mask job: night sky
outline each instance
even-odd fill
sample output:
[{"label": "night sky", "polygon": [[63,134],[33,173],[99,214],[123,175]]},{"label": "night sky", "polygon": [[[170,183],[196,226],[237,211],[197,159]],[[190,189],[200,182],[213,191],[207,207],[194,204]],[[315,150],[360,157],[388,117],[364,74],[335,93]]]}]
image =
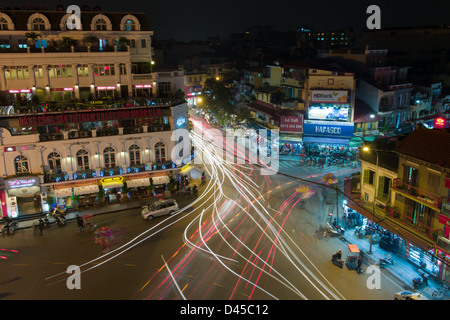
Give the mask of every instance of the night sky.
[{"label": "night sky", "polygon": [[[308,25],[315,30],[334,30],[345,27],[352,26],[356,32],[364,30],[368,16],[365,11],[370,4],[377,4],[381,9],[381,27],[437,25],[444,24],[450,24],[450,0],[341,0],[298,0],[294,1],[282,0],[224,0],[220,1],[212,0],[141,0],[137,1],[123,0],[48,0],[35,2],[44,4],[46,8],[54,10],[59,3],[65,7],[71,4],[81,5],[88,4],[91,8],[97,4],[105,11],[135,11],[146,12],[150,26],[154,32],[156,40],[173,39],[180,41],[203,40],[210,36],[218,36],[222,39],[228,39],[230,33],[242,33],[248,28],[255,26],[271,25],[275,30],[282,31],[294,30],[299,26]],[[34,3],[29,0],[0,0],[0,7],[20,7],[25,3]]]}]

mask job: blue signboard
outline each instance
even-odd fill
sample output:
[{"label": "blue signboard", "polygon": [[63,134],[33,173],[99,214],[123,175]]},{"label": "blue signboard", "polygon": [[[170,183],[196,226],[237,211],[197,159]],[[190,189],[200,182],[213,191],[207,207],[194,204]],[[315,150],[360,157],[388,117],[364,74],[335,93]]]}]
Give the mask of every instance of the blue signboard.
[{"label": "blue signboard", "polygon": [[303,136],[325,137],[330,138],[352,138],[354,130],[354,122],[346,122],[324,121],[320,121],[304,120]]}]

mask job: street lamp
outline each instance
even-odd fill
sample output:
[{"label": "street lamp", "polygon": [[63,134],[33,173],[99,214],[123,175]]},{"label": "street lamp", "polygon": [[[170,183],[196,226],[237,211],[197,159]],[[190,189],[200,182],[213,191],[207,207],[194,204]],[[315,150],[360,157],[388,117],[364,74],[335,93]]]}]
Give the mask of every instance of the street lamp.
[{"label": "street lamp", "polygon": [[372,211],[373,219],[373,223],[371,236],[370,243],[369,254],[373,254],[372,250],[373,238],[375,227],[374,228],[375,220],[375,207],[377,188],[377,184],[378,174],[379,158],[379,154],[378,152],[383,150],[376,149],[372,149],[364,145],[363,150],[363,151],[367,152],[371,151],[375,151],[376,153],[376,178],[374,181],[374,192],[373,207]]}]

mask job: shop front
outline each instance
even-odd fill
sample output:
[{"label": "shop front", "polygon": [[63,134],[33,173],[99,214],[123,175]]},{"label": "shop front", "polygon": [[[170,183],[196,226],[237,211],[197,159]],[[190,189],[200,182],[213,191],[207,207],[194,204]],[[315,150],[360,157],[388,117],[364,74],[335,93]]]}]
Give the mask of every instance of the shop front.
[{"label": "shop front", "polygon": [[167,190],[167,186],[170,182],[170,180],[169,176],[165,175],[163,176],[154,176],[150,178],[151,184],[154,186],[153,191],[153,195],[162,194]]},{"label": "shop front", "polygon": [[303,121],[303,115],[281,115],[280,118],[280,125],[279,146],[281,155],[297,155],[301,153],[302,147]]},{"label": "shop front", "polygon": [[41,191],[40,185],[38,177],[30,176],[10,179],[5,181],[5,186],[7,195],[6,199],[7,215],[13,218],[20,216],[34,214],[42,212],[41,199],[40,195]]},{"label": "shop front", "polygon": [[99,191],[99,186],[96,182],[92,182],[94,183],[83,185],[78,185],[74,186],[73,191],[73,195],[77,198],[78,202],[79,207],[87,206],[91,206],[95,204],[97,196],[97,194],[100,190]]},{"label": "shop front", "polygon": [[104,192],[104,197],[110,202],[114,202],[121,199],[122,195],[122,189],[124,185],[124,178],[121,176],[117,177],[112,177],[104,178],[100,179],[100,181],[102,188]]},{"label": "shop front", "polygon": [[443,261],[437,258],[437,256],[433,250],[427,251],[422,250],[410,243],[408,243],[407,248],[406,256],[409,261],[420,268],[437,278],[441,280],[443,269]]},{"label": "shop front", "polygon": [[139,178],[134,177],[136,178],[131,178],[126,181],[126,184],[132,198],[138,198],[148,196],[150,193],[149,187],[151,185],[149,177],[137,177]]}]

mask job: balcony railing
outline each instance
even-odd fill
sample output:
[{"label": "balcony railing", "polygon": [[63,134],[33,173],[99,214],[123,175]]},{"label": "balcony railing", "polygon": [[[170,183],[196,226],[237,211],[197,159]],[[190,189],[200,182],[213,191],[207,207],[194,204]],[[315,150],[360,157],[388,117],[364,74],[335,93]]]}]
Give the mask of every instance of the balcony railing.
[{"label": "balcony railing", "polygon": [[437,233],[439,229],[432,229],[428,226],[404,214],[393,208],[390,208],[390,217],[397,220],[421,233],[434,241],[436,241],[435,237],[437,236]]},{"label": "balcony railing", "polygon": [[424,190],[407,184],[403,182],[398,178],[394,178],[392,185],[392,189],[399,191],[412,197],[422,202],[422,203],[426,203],[435,208],[439,211],[442,207],[442,201],[444,197],[440,197]]}]

